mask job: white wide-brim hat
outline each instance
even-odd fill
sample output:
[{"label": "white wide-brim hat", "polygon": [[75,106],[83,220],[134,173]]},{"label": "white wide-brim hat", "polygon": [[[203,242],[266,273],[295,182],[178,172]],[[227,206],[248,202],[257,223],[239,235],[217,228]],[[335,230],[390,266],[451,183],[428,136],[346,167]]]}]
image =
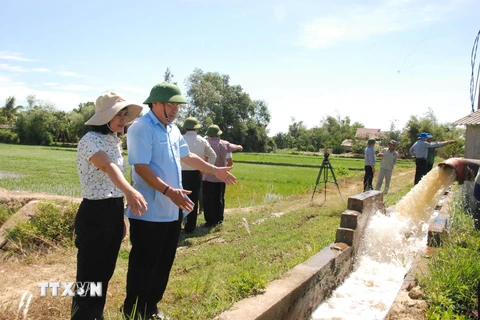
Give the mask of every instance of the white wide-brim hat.
[{"label": "white wide-brim hat", "polygon": [[96,102],[95,109],[95,113],[84,125],[92,125],[99,126],[104,125],[111,121],[116,114],[123,109],[127,107],[128,109],[128,122],[134,121],[143,110],[143,107],[139,104],[133,103],[127,101],[117,94],[112,92],[109,92],[98,97]]}]

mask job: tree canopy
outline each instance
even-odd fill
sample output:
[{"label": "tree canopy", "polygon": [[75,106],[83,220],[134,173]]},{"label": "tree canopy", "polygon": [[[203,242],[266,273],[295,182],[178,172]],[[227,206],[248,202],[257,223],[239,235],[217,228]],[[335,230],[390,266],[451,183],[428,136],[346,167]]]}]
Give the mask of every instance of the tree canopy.
[{"label": "tree canopy", "polygon": [[212,124],[218,125],[223,132],[222,138],[236,144],[242,144],[245,151],[253,151],[264,152],[268,150],[269,146],[269,141],[267,127],[270,121],[270,115],[266,101],[261,100],[252,100],[248,93],[244,92],[240,85],[230,85],[230,76],[220,74],[216,72],[205,72],[197,68],[187,79],[185,82],[187,89],[186,95],[189,102],[188,106],[179,113],[179,120],[181,121],[190,116],[196,117],[200,122],[202,126],[200,132],[205,132],[207,127]]}]

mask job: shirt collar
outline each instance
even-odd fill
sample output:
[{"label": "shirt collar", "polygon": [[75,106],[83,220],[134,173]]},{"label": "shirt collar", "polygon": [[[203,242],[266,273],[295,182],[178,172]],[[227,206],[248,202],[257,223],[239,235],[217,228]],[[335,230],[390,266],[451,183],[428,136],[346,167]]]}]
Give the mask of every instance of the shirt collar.
[{"label": "shirt collar", "polygon": [[150,118],[154,125],[157,125],[161,127],[165,130],[166,130],[166,128],[173,125],[172,123],[169,123],[165,126],[155,115],[151,109],[150,109],[148,113],[147,114]]}]

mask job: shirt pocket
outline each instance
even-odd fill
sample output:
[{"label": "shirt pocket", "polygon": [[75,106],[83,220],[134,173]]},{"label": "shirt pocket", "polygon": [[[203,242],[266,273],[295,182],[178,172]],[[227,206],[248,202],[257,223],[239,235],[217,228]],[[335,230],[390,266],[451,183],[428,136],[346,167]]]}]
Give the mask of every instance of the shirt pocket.
[{"label": "shirt pocket", "polygon": [[169,146],[167,141],[162,141],[156,140],[153,146],[153,151],[152,155],[153,157],[152,162],[159,164],[159,165],[167,163],[169,160]]}]

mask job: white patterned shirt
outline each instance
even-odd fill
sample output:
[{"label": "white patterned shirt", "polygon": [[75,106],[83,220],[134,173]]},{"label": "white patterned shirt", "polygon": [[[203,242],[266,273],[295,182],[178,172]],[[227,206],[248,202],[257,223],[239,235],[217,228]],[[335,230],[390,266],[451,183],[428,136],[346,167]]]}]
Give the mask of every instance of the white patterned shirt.
[{"label": "white patterned shirt", "polygon": [[77,149],[77,166],[83,198],[94,200],[122,197],[124,196],[123,192],[113,184],[109,176],[94,165],[89,161],[92,156],[99,151],[103,151],[108,155],[112,162],[118,166],[123,174],[126,171],[122,150],[121,140],[116,135],[104,134],[92,131],[85,134],[79,142]]}]

